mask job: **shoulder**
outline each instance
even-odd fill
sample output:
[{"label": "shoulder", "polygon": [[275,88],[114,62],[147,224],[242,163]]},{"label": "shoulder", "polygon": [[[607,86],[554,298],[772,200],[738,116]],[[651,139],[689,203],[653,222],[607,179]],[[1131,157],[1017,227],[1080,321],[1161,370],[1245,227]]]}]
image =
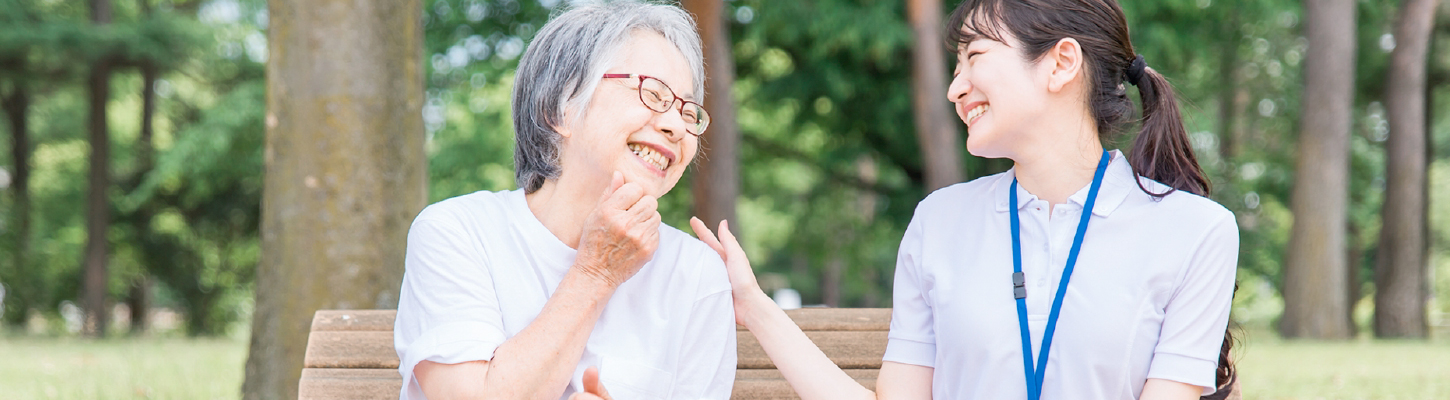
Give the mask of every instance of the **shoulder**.
[{"label": "shoulder", "polygon": [[1003,180],[1010,179],[1009,172],[996,174],[980,177],[967,182],[959,183],[947,186],[934,191],[926,196],[918,205],[918,211],[924,208],[961,207],[965,201],[968,204],[975,204],[979,203],[985,206],[992,205],[993,195]]},{"label": "shoulder", "polygon": [[[1164,184],[1145,178],[1139,177],[1143,188],[1133,187],[1125,201],[1126,205],[1140,207],[1150,211],[1148,214],[1157,219],[1161,217],[1164,221],[1175,221],[1174,225],[1199,227],[1199,232],[1228,230],[1236,239],[1237,235],[1237,222],[1233,212],[1212,199],[1182,190],[1175,190]],[[1158,197],[1149,193],[1163,193],[1172,190],[1167,196]]]},{"label": "shoulder", "polygon": [[656,261],[661,261],[660,267],[674,270],[672,274],[698,283],[701,291],[700,295],[706,295],[715,291],[729,289],[729,282],[724,263],[716,251],[692,235],[662,222],[660,228],[660,247],[656,252]]},{"label": "shoulder", "polygon": [[917,205],[913,220],[927,216],[934,218],[945,217],[970,210],[990,210],[995,208],[996,192],[1003,186],[1004,182],[1011,179],[1009,172],[1003,172],[944,187],[930,193]]},{"label": "shoulder", "polygon": [[415,228],[423,224],[461,227],[490,219],[481,217],[490,215],[504,217],[508,215],[507,210],[510,206],[510,196],[517,195],[514,191],[503,191],[497,192],[479,191],[446,199],[432,204],[426,207],[415,217],[413,224]]}]

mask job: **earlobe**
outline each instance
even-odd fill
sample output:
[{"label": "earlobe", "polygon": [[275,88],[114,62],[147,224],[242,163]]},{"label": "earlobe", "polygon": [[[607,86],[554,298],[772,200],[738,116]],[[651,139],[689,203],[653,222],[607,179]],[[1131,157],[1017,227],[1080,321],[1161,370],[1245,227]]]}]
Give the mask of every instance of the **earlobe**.
[{"label": "earlobe", "polygon": [[1080,45],[1074,38],[1065,38],[1058,41],[1049,52],[1047,57],[1052,67],[1048,84],[1049,91],[1059,92],[1081,74],[1084,56]]}]

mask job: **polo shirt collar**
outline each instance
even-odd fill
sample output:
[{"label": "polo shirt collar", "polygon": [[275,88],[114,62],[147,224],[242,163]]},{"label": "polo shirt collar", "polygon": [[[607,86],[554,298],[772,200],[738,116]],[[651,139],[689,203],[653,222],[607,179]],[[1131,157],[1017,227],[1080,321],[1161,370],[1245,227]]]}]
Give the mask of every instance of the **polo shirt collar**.
[{"label": "polo shirt collar", "polygon": [[[1119,150],[1110,151],[1112,158],[1106,170],[1103,183],[1099,190],[1098,198],[1093,210],[1094,215],[1101,217],[1107,217],[1123,203],[1132,190],[1139,189],[1134,181],[1135,175],[1130,164]],[[1010,189],[1015,176],[1015,167],[1000,176],[993,186],[996,211],[1001,212],[1009,211],[1008,204],[1010,200]],[[1019,210],[1038,198],[1019,186],[1018,204],[1016,206]],[[1069,197],[1069,201],[1082,207],[1085,203],[1090,189],[1090,184]]]}]

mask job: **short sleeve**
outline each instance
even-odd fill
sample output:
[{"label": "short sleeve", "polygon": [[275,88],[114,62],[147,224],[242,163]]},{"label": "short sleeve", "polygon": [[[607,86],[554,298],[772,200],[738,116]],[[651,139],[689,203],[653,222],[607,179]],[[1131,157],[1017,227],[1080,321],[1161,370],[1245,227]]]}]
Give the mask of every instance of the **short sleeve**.
[{"label": "short sleeve", "polygon": [[1222,217],[1212,227],[1200,242],[1200,246],[1191,257],[1184,273],[1166,307],[1161,333],[1147,377],[1175,381],[1202,387],[1204,396],[1216,390],[1215,372],[1232,304],[1233,287],[1236,275],[1239,240],[1236,222],[1232,214],[1225,210]]},{"label": "short sleeve", "polygon": [[923,234],[920,219],[922,212],[919,208],[908,226],[899,249],[893,288],[893,308],[887,347],[883,360],[888,361],[935,368],[936,351],[933,310],[926,294],[927,287],[921,277],[921,260],[923,241]]},{"label": "short sleeve", "polygon": [[394,333],[395,349],[400,360],[399,370],[404,380],[402,399],[424,399],[421,389],[413,378],[413,370],[419,362],[426,361],[448,364],[490,360],[495,349],[506,340],[500,307],[481,243],[459,223],[433,209],[424,211],[413,223],[408,234],[404,275]]}]

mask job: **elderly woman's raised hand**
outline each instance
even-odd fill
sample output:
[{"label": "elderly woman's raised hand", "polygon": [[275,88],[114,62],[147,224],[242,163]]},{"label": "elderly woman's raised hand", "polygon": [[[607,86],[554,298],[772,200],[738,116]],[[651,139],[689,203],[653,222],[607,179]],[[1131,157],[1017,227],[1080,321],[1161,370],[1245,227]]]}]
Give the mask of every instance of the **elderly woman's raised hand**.
[{"label": "elderly woman's raised hand", "polygon": [[640,270],[653,255],[659,244],[659,228],[661,217],[657,210],[657,199],[647,194],[641,185],[633,183],[624,183],[622,174],[615,172],[609,186],[602,195],[597,206],[585,221],[579,244],[579,249],[575,264],[581,271],[614,287],[618,287]]}]

